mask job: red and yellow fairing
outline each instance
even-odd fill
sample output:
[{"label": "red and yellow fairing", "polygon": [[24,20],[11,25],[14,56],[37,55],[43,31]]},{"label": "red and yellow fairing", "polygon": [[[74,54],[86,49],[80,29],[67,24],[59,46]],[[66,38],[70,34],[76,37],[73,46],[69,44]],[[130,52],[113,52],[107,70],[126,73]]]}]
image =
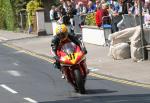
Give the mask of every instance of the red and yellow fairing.
[{"label": "red and yellow fairing", "polygon": [[61,51],[60,52],[60,61],[62,64],[66,64],[71,65],[77,64],[77,62],[81,60],[84,56],[84,54],[80,49],[78,46],[77,47],[74,53],[68,55],[65,53]]}]

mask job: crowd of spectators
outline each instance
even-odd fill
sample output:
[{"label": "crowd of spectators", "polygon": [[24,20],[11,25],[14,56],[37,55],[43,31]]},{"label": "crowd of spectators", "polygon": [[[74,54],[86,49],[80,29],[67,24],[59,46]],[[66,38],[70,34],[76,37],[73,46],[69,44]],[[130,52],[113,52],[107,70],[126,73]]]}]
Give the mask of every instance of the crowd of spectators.
[{"label": "crowd of spectators", "polygon": [[[84,17],[86,14],[95,12],[96,15],[95,16],[96,25],[99,27],[101,27],[105,22],[110,23],[112,25],[113,31],[114,32],[119,30],[123,24],[123,20],[122,15],[126,14],[129,15],[139,15],[139,0],[95,0],[95,2],[92,1],[94,0],[88,0],[88,3],[86,4],[81,1],[77,2],[75,1],[77,0],[60,0],[60,4],[62,5],[55,7],[57,6],[52,6],[50,12],[50,20],[57,20],[59,24],[60,23],[63,23],[67,25],[69,25],[71,31],[73,32],[74,28],[74,21],[73,19],[74,15],[80,15],[82,22],[80,23],[84,24]],[[141,0],[142,10],[143,16],[145,16],[145,20],[144,18],[146,24],[150,24],[150,0]],[[106,21],[108,21],[108,18],[106,19],[103,18],[108,16],[112,20],[111,23]],[[119,18],[120,15],[121,19],[117,19],[115,18]]]}]

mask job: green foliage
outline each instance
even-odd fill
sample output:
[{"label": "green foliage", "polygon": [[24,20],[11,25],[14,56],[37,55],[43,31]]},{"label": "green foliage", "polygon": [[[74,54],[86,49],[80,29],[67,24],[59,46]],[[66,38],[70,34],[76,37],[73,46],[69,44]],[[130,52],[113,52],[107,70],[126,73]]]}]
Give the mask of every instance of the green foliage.
[{"label": "green foliage", "polygon": [[[15,30],[19,29],[17,30],[19,30],[20,26],[22,29],[26,29],[26,27],[27,23],[26,25],[27,21],[26,8],[27,3],[31,0],[11,0],[11,3],[13,7],[13,13],[14,11],[16,21],[16,25]],[[21,19],[22,17],[23,21],[21,23]]]},{"label": "green foliage", "polygon": [[32,19],[35,14],[37,9],[41,7],[42,7],[42,2],[39,0],[31,0],[31,1],[27,3],[26,9],[28,13],[28,21],[29,25],[33,24],[33,20]]},{"label": "green foliage", "polygon": [[40,2],[37,0],[33,0],[31,1],[27,4],[27,8],[26,8],[28,12],[30,12],[33,16],[36,10],[37,9],[41,6],[41,2]]},{"label": "green foliage", "polygon": [[[0,20],[1,18],[0,23],[0,29],[14,30],[15,29],[19,26],[20,22],[20,11],[25,10],[26,10],[26,5],[27,3],[32,1],[40,3],[38,5],[41,5],[40,2],[41,4],[40,0],[0,0]],[[37,5],[36,5],[33,6],[37,7]]]},{"label": "green foliage", "polygon": [[53,5],[57,6],[61,4],[60,3],[59,0],[53,0],[51,1],[52,3],[51,2],[50,7]]},{"label": "green foliage", "polygon": [[[13,30],[15,29],[19,26],[20,22],[20,10],[22,13],[22,10],[26,10],[28,13],[28,18],[29,18],[28,20],[30,24],[32,23],[33,15],[35,15],[35,10],[38,8],[43,6],[41,2],[41,0],[0,0],[0,29],[4,29]],[[50,0],[53,1],[49,4],[48,5],[52,4],[57,5],[59,4],[59,0]],[[25,23],[26,25],[26,20]]]},{"label": "green foliage", "polygon": [[95,26],[96,25],[95,18],[95,13],[91,13],[87,14],[87,15],[85,19],[85,23],[86,25]]},{"label": "green foliage", "polygon": [[2,2],[4,1],[0,0],[0,20],[1,18],[0,23],[0,29],[4,29],[4,9],[2,4],[4,3]]},{"label": "green foliage", "polygon": [[5,28],[8,30],[14,30],[15,26],[15,18],[14,13],[12,8],[11,1],[9,0],[2,0],[2,10],[4,13],[3,17],[4,15],[4,20]]},{"label": "green foliage", "polygon": [[27,0],[11,0],[11,1],[15,14],[18,14],[22,8],[23,10],[27,2],[25,1]]},{"label": "green foliage", "polygon": [[14,29],[18,26],[16,25],[18,20],[17,19],[17,15],[21,7],[18,8],[18,4],[20,3],[21,5],[25,3],[20,2],[25,0],[0,0],[0,19],[1,17],[0,24],[0,29],[14,30]]}]

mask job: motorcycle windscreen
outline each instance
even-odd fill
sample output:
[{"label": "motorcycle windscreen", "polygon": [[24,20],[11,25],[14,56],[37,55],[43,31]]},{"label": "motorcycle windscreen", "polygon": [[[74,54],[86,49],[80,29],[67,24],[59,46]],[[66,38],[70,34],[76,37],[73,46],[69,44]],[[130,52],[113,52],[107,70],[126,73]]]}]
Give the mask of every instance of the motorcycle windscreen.
[{"label": "motorcycle windscreen", "polygon": [[61,50],[67,54],[75,53],[74,52],[76,48],[76,45],[74,43],[70,42],[65,44],[64,44],[61,49]]},{"label": "motorcycle windscreen", "polygon": [[78,46],[71,42],[69,43],[67,43],[62,46],[60,54],[61,54],[60,59],[61,63],[66,64],[72,65],[75,64],[82,58],[83,54]]}]

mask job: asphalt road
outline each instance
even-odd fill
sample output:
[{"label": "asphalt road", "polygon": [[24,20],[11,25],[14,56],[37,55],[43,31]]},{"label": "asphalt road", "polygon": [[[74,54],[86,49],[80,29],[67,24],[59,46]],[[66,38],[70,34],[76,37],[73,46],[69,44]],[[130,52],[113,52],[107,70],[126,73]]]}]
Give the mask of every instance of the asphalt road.
[{"label": "asphalt road", "polygon": [[52,64],[48,62],[29,55],[24,53],[22,50],[18,51],[0,44],[0,103],[150,103],[150,89],[139,87],[132,86],[124,84],[120,84],[115,82],[110,81],[101,79],[102,78],[88,77],[87,79],[86,86],[85,86],[87,90],[87,94],[83,95],[77,94],[79,93],[74,93],[73,89],[65,80],[61,79],[61,76],[59,71],[55,69],[54,69]]}]

